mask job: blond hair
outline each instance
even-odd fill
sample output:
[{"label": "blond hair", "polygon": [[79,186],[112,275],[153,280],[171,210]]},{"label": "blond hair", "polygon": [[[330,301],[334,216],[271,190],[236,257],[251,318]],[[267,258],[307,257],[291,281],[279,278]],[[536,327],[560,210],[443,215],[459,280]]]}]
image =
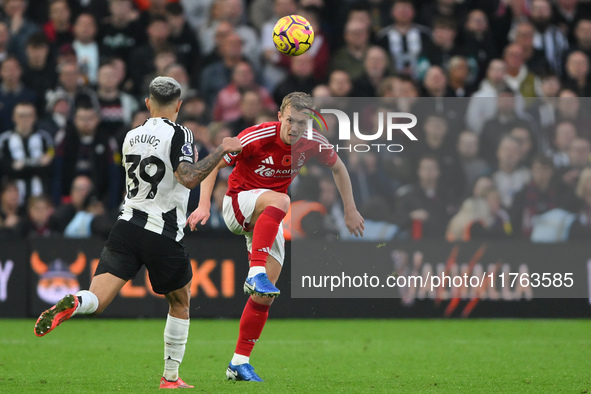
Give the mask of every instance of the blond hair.
[{"label": "blond hair", "polygon": [[288,106],[292,106],[295,110],[301,111],[307,108],[315,109],[312,97],[308,94],[303,92],[292,92],[284,97],[280,108],[280,112],[284,112],[284,111]]}]

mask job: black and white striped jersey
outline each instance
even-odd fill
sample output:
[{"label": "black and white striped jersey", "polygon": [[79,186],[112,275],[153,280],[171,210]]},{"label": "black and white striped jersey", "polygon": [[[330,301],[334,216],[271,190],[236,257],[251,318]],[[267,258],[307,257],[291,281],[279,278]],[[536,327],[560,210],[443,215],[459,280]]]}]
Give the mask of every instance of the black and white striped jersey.
[{"label": "black and white striped jersey", "polygon": [[164,118],[150,118],[142,125],[128,132],[125,138],[122,149],[122,159],[126,173],[126,187],[127,191],[122,212],[119,218],[130,222],[146,229],[179,241],[182,239],[186,220],[186,212],[190,190],[178,182],[174,174],[180,162],[185,161],[193,164],[197,159],[193,141],[193,134],[189,129]]}]

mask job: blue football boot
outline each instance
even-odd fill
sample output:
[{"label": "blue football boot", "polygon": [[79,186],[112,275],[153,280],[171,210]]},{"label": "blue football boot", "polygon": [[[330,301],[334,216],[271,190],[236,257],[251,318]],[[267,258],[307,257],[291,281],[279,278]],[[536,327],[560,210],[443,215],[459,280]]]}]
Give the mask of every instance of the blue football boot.
[{"label": "blue football boot", "polygon": [[247,278],[244,284],[244,293],[253,295],[252,294],[263,297],[275,297],[279,296],[280,292],[274,285],[270,282],[266,273],[260,273],[252,277]]},{"label": "blue football boot", "polygon": [[263,382],[263,380],[254,372],[254,368],[249,364],[234,365],[230,362],[226,372],[227,379],[237,381],[244,381]]}]

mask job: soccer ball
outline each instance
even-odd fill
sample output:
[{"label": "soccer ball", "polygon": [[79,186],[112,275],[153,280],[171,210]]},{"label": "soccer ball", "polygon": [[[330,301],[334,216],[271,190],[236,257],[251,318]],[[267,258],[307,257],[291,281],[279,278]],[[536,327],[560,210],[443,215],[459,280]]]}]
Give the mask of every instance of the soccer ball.
[{"label": "soccer ball", "polygon": [[290,56],[298,56],[306,52],[312,45],[314,38],[314,32],[312,27],[308,21],[303,17],[298,15],[290,15],[282,18],[277,22],[273,29],[273,41],[275,46],[280,52]]}]

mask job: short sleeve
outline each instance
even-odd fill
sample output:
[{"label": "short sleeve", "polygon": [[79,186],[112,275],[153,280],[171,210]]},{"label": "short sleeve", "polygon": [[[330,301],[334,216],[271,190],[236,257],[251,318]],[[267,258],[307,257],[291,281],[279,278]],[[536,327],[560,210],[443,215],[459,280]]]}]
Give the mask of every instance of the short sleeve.
[{"label": "short sleeve", "polygon": [[316,157],[317,157],[319,161],[328,167],[334,166],[337,161],[338,157],[333,147],[325,137],[318,133],[319,132],[314,131],[313,135],[312,140],[319,145],[314,149],[317,153]]},{"label": "short sleeve", "polygon": [[235,165],[237,161],[241,160],[241,159],[250,155],[250,150],[252,145],[244,142],[250,141],[249,134],[255,130],[258,125],[246,129],[241,132],[237,136],[243,145],[241,153],[229,153],[223,156],[223,159],[228,166]]},{"label": "short sleeve", "polygon": [[174,124],[174,132],[171,143],[170,159],[173,170],[174,173],[182,160],[191,164],[197,162],[196,152],[194,144],[192,132],[188,128]]}]

